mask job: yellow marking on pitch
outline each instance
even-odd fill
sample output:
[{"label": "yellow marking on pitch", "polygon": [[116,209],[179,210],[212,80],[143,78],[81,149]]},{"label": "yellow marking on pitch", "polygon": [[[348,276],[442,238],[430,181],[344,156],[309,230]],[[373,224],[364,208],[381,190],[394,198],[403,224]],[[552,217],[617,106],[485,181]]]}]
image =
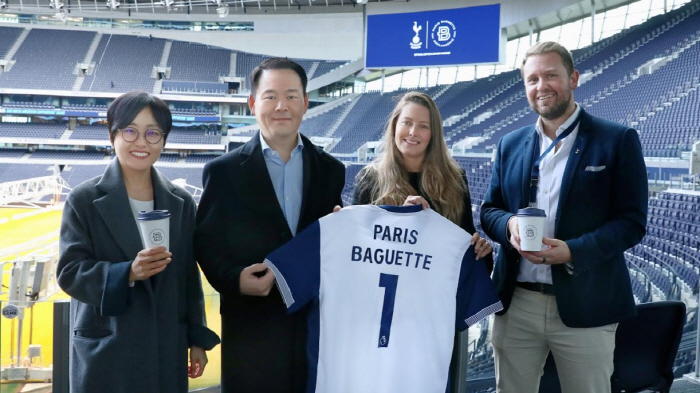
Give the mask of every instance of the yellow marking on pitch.
[{"label": "yellow marking on pitch", "polygon": [[[0,208],[0,254],[11,247],[28,242],[55,232],[55,236],[47,238],[45,243],[49,244],[57,241],[61,218],[61,210],[18,208]],[[22,333],[22,351],[19,364],[26,363],[27,349],[30,344],[41,344],[41,359],[35,359],[31,366],[36,367],[49,367],[53,362],[53,301],[60,299],[70,299],[68,295],[61,291],[51,295],[47,300],[36,303],[32,309],[25,309]],[[0,318],[1,329],[0,344],[0,363],[4,369],[16,361],[18,329],[18,319]],[[190,389],[195,389],[220,385],[221,363],[220,345],[211,351],[207,352],[209,362],[202,377],[190,381]],[[207,324],[212,330],[221,336],[221,319],[219,311],[219,295],[202,276]],[[20,252],[4,258],[0,258],[0,262],[13,261],[37,251],[33,249]],[[7,287],[9,283],[9,272],[13,266],[6,263],[3,269],[7,273],[3,275],[2,284]],[[4,293],[0,298],[5,303],[8,299]]]},{"label": "yellow marking on pitch", "polygon": [[[38,238],[56,231],[60,226],[62,212],[59,210],[51,210],[37,211],[34,209],[0,209],[0,220],[4,221],[0,226],[0,250],[6,250],[13,246],[20,244],[29,242]],[[58,240],[57,233],[55,237],[56,238],[46,244]],[[3,259],[5,260],[16,258],[12,257]],[[13,212],[7,210],[18,210]],[[8,222],[3,220],[8,218]]]}]

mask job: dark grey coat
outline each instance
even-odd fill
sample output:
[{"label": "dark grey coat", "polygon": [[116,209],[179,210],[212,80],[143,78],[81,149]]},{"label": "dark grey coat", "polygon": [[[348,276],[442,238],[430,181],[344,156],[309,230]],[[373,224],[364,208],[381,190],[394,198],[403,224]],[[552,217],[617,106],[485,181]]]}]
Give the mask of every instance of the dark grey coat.
[{"label": "dark grey coat", "polygon": [[60,254],[57,271],[58,284],[71,298],[72,349],[70,360],[70,389],[72,393],[108,392],[113,393],[187,393],[188,347],[194,345],[209,349],[218,343],[218,337],[206,327],[201,282],[192,247],[196,204],[190,194],[174,185],[156,170],[152,168],[155,208],[170,210],[170,246],[172,261],[164,271],[146,280],[136,282],[134,287],[129,286],[128,279],[131,263],[143,246],[129,203],[119,163],[116,157],[102,175],[78,185],[69,195],[64,208],[60,236]]}]

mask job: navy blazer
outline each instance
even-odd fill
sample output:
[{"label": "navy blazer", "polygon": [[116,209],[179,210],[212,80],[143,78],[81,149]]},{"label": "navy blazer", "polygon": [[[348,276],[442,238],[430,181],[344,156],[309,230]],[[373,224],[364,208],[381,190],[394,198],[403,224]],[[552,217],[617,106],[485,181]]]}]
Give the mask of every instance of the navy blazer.
[{"label": "navy blazer", "polygon": [[[555,226],[555,238],[565,241],[571,252],[574,269],[574,275],[568,274],[564,265],[552,265],[552,278],[559,312],[563,323],[570,327],[592,327],[615,323],[635,313],[631,283],[623,252],[641,241],[645,234],[648,196],[647,174],[638,134],[634,129],[589,115],[582,108],[579,129],[563,175]],[[502,138],[497,149],[490,186],[485,196],[481,212],[482,228],[488,236],[502,245],[496,264],[493,277],[506,312],[511,302],[519,269],[519,253],[510,245],[507,233],[507,221],[521,208],[527,207],[529,196],[529,182],[533,160],[533,150],[539,141],[533,124],[511,132]]]}]

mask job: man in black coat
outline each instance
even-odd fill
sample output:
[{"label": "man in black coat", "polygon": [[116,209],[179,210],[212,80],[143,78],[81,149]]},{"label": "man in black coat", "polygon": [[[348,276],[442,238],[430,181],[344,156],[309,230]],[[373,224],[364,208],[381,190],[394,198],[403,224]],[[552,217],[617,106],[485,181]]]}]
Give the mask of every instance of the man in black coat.
[{"label": "man in black coat", "polygon": [[195,254],[207,279],[221,295],[222,335],[222,393],[242,392],[261,393],[304,392],[306,385],[306,312],[287,315],[284,303],[274,283],[274,277],[263,263],[265,257],[317,219],[331,212],[336,205],[341,205],[341,193],[345,178],[343,165],[297,132],[302,118],[308,107],[307,78],[302,66],[285,58],[272,58],[261,63],[251,74],[251,95],[248,102],[261,130],[246,144],[208,163],[203,172],[204,189],[196,217]]}]

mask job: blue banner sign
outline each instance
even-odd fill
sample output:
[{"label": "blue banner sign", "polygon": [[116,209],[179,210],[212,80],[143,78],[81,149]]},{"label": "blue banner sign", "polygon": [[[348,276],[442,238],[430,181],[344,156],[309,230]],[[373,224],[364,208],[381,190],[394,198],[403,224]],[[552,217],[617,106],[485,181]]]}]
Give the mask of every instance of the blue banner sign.
[{"label": "blue banner sign", "polygon": [[368,15],[366,40],[365,67],[372,69],[436,66],[449,66],[471,64],[491,64],[500,62],[501,29],[500,24],[500,4],[454,9],[393,14]]}]

